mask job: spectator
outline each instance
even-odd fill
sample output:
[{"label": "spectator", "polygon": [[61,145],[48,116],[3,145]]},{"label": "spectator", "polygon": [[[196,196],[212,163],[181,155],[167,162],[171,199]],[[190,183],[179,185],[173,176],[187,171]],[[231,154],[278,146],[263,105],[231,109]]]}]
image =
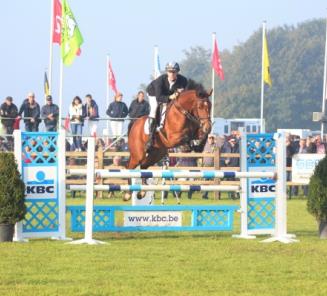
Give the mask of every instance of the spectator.
[{"label": "spectator", "polygon": [[[208,137],[208,139],[204,147],[203,153],[213,153],[217,151],[217,147],[215,139],[215,135],[211,134]],[[212,157],[204,157],[203,160],[203,166],[206,167],[214,167],[214,158]],[[202,193],[202,198],[204,199],[208,199],[208,193],[207,191]]]},{"label": "spectator", "polygon": [[[308,153],[308,150],[306,144],[306,139],[300,139],[299,143],[299,147],[298,152],[299,154]],[[302,188],[304,196],[307,196],[308,194],[308,185],[303,185]]]},{"label": "spectator", "polygon": [[111,118],[110,124],[112,132],[114,138],[118,137],[122,135],[123,125],[124,120],[122,119],[125,118],[128,114],[128,109],[125,103],[123,101],[122,103],[123,94],[119,92],[115,95],[114,101],[109,105],[107,110],[106,113]]},{"label": "spectator", "polygon": [[319,154],[326,154],[327,149],[326,148],[326,143],[323,143],[321,137],[321,135],[317,135],[315,138],[316,153]]},{"label": "spectator", "polygon": [[83,118],[83,111],[82,102],[80,98],[81,97],[75,96],[72,103],[69,107],[69,112],[71,129],[73,136],[73,150],[78,151],[82,151],[82,138]]},{"label": "spectator", "polygon": [[19,111],[19,115],[20,119],[21,117],[24,112],[24,116],[25,130],[29,132],[35,132],[39,131],[40,117],[40,107],[38,103],[37,103],[35,99],[35,95],[33,92],[29,92],[27,97],[22,104]]},{"label": "spectator", "polygon": [[308,153],[307,144],[307,143],[306,139],[300,139],[299,144],[298,151],[296,152],[301,154],[305,153]]},{"label": "spectator", "polygon": [[59,114],[59,107],[55,104],[53,104],[52,96],[50,95],[49,94],[46,98],[46,105],[43,106],[41,110],[41,116],[44,120],[46,131],[50,131],[50,132],[58,130],[57,129],[58,120]]},{"label": "spectator", "polygon": [[0,136],[0,152],[6,152],[10,151],[9,147],[5,141],[5,140],[4,138]]},{"label": "spectator", "polygon": [[[288,167],[292,167],[292,159],[293,155],[297,153],[296,148],[296,147],[293,142],[292,144],[291,138],[289,135],[286,139],[286,166]],[[297,195],[297,187],[293,186],[290,186],[289,191],[289,198],[293,197],[291,196],[293,195]],[[291,171],[287,170],[287,181],[291,181]]]},{"label": "spectator", "polygon": [[310,137],[307,137],[306,141],[307,153],[314,153],[316,152],[316,148],[313,137],[312,136],[308,136]]},{"label": "spectator", "polygon": [[99,116],[98,109],[98,105],[92,97],[91,94],[87,94],[85,97],[86,102],[83,106],[83,114],[84,118],[88,120],[88,124],[89,132],[91,136],[96,136],[97,126],[97,120]]},{"label": "spectator", "polygon": [[100,148],[100,146],[102,150],[105,150],[105,143],[103,139],[101,138],[97,138],[96,141],[95,147],[95,151],[98,151]]},{"label": "spectator", "polygon": [[[239,153],[239,144],[235,138],[231,136],[227,138],[221,149],[221,153]],[[225,158],[222,158],[221,162],[221,166],[234,167],[239,167],[239,158],[237,157],[229,157]],[[228,194],[229,198],[234,199],[238,196],[239,196],[239,194],[235,195],[235,192],[228,192]],[[232,178],[228,178],[227,180],[235,181],[234,180],[236,179]]]},{"label": "spectator", "polygon": [[129,117],[132,118],[128,126],[128,134],[129,132],[131,127],[135,121],[136,119],[149,114],[150,109],[150,105],[149,104],[144,98],[145,98],[145,95],[143,91],[139,91],[135,100],[133,100],[129,108]]},{"label": "spectator", "polygon": [[1,105],[0,109],[0,113],[1,117],[6,118],[10,118],[8,119],[2,119],[1,122],[2,123],[4,128],[5,128],[5,133],[10,135],[13,134],[14,127],[14,121],[18,114],[18,109],[16,105],[12,102],[13,100],[14,99],[10,96],[8,96],[7,98],[6,96],[5,102]]}]

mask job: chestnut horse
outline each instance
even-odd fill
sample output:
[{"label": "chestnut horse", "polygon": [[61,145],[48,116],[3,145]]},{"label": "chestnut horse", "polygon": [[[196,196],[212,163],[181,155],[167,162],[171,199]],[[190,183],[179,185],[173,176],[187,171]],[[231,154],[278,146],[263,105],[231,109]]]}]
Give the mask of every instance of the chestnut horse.
[{"label": "chestnut horse", "polygon": [[204,145],[211,130],[211,121],[210,117],[211,105],[209,98],[212,92],[208,93],[201,84],[196,84],[194,81],[190,80],[185,90],[174,100],[169,103],[167,107],[164,125],[162,130],[156,132],[154,137],[153,146],[147,153],[145,147],[149,136],[144,131],[144,126],[148,116],[142,117],[135,121],[130,130],[128,137],[128,141],[130,156],[127,169],[135,169],[139,164],[141,169],[146,169],[161,160],[167,154],[167,150],[183,144],[189,143],[193,140],[198,141],[203,150]]}]

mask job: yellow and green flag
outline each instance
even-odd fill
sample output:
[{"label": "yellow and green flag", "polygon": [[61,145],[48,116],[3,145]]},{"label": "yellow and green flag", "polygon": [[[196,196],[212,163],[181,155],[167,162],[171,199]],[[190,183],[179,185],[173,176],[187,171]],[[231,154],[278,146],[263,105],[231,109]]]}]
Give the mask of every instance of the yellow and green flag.
[{"label": "yellow and green flag", "polygon": [[263,78],[264,82],[270,86],[271,88],[272,84],[270,73],[270,65],[268,47],[266,35],[266,33],[264,30],[263,45]]},{"label": "yellow and green flag", "polygon": [[77,23],[71,10],[66,0],[62,0],[62,21],[61,44],[61,54],[63,61],[64,65],[68,66],[72,64],[75,58],[80,52],[80,47],[83,42],[83,38],[79,30]]},{"label": "yellow and green flag", "polygon": [[44,75],[44,94],[46,98],[48,95],[50,95],[49,86],[48,78],[47,76],[47,72],[45,72]]}]

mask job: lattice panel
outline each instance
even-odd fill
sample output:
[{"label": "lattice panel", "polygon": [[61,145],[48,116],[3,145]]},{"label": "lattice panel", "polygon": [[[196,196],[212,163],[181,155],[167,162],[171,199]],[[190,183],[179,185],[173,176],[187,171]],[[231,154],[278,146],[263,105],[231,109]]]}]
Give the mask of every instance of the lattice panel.
[{"label": "lattice panel", "polygon": [[22,154],[23,165],[25,166],[39,164],[57,164],[57,155],[58,151],[57,140],[57,133],[53,133],[53,135],[48,133],[30,133],[26,132],[22,134]]},{"label": "lattice panel", "polygon": [[59,227],[58,212],[58,205],[56,200],[43,201],[33,200],[29,200],[31,201],[26,201],[27,213],[23,222],[23,232],[50,232],[57,231]]},{"label": "lattice panel", "polygon": [[[110,227],[110,210],[97,209],[93,209],[93,231],[108,231]],[[79,210],[74,210],[72,213],[73,217],[72,222],[72,231],[77,231],[81,232],[84,231],[85,223],[85,211],[86,210],[83,209]]]},{"label": "lattice panel", "polygon": [[273,229],[275,222],[275,198],[248,198],[248,229]]},{"label": "lattice panel", "polygon": [[247,159],[248,167],[256,166],[257,167],[264,166],[268,166],[275,165],[275,141],[273,138],[273,134],[252,134],[247,136]]},{"label": "lattice panel", "polygon": [[201,211],[197,211],[197,216],[196,220],[197,224],[196,226],[213,227],[218,227],[216,226],[223,227],[229,227],[229,211],[219,210],[199,210]]}]

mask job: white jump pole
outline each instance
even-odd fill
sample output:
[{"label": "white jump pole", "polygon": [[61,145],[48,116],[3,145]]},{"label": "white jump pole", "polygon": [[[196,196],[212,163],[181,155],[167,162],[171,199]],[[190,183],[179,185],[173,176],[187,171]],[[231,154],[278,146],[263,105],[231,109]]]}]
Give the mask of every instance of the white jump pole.
[{"label": "white jump pole", "polygon": [[[101,178],[167,178],[167,174],[171,178],[211,178],[209,179],[219,178],[275,178],[276,176],[275,172],[265,172],[227,171],[220,171],[216,170],[208,171],[201,171],[175,170],[169,171],[171,170],[127,170],[123,169],[118,171],[114,169],[114,171],[102,169],[98,169],[94,171],[96,175]],[[87,169],[71,169],[67,172],[72,175],[87,175]],[[143,175],[144,172],[147,175]],[[242,158],[241,162],[244,160]]]},{"label": "white jump pole", "polygon": [[[233,235],[233,237],[237,238],[250,239],[254,239],[257,237],[248,233],[248,211],[247,213],[248,202],[247,198],[248,194],[248,181],[245,177],[240,179],[241,184],[240,201],[240,208],[239,213],[240,211],[241,225],[241,230],[239,235]],[[245,131],[243,130],[241,134],[241,147],[240,152],[241,156],[240,163],[240,168],[241,172],[246,172],[247,168],[247,137]],[[251,172],[251,174],[253,173],[255,172]]]},{"label": "white jump pole", "polygon": [[[192,191],[196,192],[197,191],[208,191],[213,192],[217,191],[224,192],[228,192],[232,191],[236,192],[240,190],[240,187],[236,185],[199,185],[201,190],[192,190],[192,185],[163,185],[159,184],[157,185],[120,185],[117,190],[116,187],[114,191],[181,191],[185,192]],[[69,188],[70,190],[79,191],[83,191],[88,190],[89,184],[85,185],[70,185]],[[103,184],[104,185],[94,185],[94,191],[111,191],[112,189],[111,185],[107,185]]]},{"label": "white jump pole", "polygon": [[284,132],[275,134],[276,148],[276,163],[277,173],[276,190],[275,213],[275,228],[274,233],[271,238],[261,241],[264,242],[271,242],[278,241],[284,243],[291,243],[299,241],[293,238],[297,237],[293,234],[287,234],[287,203],[286,180],[286,148],[285,133]]},{"label": "white jump pole", "polygon": [[72,244],[87,244],[91,245],[100,244],[105,244],[107,243],[97,240],[93,240],[93,208],[94,186],[94,173],[95,163],[94,159],[95,149],[95,138],[93,137],[88,138],[88,143],[87,148],[88,146],[87,157],[87,180],[86,195],[85,218],[85,230],[84,239],[78,240],[69,243]]}]

